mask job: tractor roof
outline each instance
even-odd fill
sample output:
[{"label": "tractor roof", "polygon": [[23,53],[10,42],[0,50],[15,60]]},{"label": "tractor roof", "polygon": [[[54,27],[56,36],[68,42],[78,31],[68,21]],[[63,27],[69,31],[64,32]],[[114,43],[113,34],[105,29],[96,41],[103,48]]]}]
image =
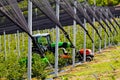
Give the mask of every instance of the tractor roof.
[{"label": "tractor roof", "polygon": [[47,33],[45,33],[39,34],[41,33],[37,34],[34,34],[33,37],[42,36],[47,36],[51,34]]}]

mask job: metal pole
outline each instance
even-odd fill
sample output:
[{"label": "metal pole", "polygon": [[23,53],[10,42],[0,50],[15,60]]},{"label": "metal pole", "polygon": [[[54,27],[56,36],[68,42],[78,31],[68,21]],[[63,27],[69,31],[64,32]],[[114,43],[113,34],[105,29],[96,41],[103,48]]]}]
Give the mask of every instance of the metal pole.
[{"label": "metal pole", "polygon": [[70,28],[72,27],[68,26],[69,35],[70,37]]},{"label": "metal pole", "polygon": [[38,31],[37,29],[37,33],[40,33],[39,29]]},{"label": "metal pole", "polygon": [[[32,41],[30,37],[29,36],[28,43],[28,72],[27,70],[28,74],[28,80],[31,80],[31,77],[32,73],[31,75],[32,71]],[[31,36],[32,34],[32,2],[29,0],[28,1],[28,25],[30,32]]]},{"label": "metal pole", "polygon": [[[118,22],[120,22],[120,16],[118,17],[119,19],[118,19]],[[120,41],[120,35],[118,35],[119,42]],[[120,45],[120,42],[118,43]],[[120,31],[120,30],[119,30]],[[120,32],[119,33],[120,33]]]},{"label": "metal pole", "polygon": [[[59,55],[58,50],[58,46],[59,38],[60,34],[59,36],[60,31],[59,33],[59,29],[56,25],[56,40],[55,53],[55,76],[58,76],[58,53]],[[59,4],[60,0],[57,0],[56,5],[56,15],[59,21],[59,11],[60,7]]]},{"label": "metal pole", "polygon": [[[120,16],[118,16],[118,22],[120,22]],[[119,41],[120,41],[120,35],[118,36]],[[117,44],[120,45],[120,42]],[[115,32],[115,36],[116,36],[116,32]],[[120,30],[119,31],[120,31]],[[119,33],[120,33],[120,32]]]},{"label": "metal pole", "polygon": [[20,57],[20,47],[19,42],[20,44],[19,37],[19,30],[17,30],[17,47],[18,53],[18,57]]},{"label": "metal pole", "polygon": [[[116,31],[114,29],[113,33],[114,31],[114,37],[113,35],[114,39],[117,35]],[[119,16],[118,18],[120,18]]]},{"label": "metal pole", "polygon": [[[105,37],[104,38],[104,48],[106,48],[107,44],[107,38],[106,33],[104,33]],[[107,18],[106,21],[107,23]],[[107,25],[106,28],[107,30]]]},{"label": "metal pole", "polygon": [[0,53],[1,51],[1,44],[2,40],[1,39],[1,35],[0,38]]},{"label": "metal pole", "polygon": [[16,33],[15,36],[15,40],[16,48],[15,53],[17,50],[17,42]]},{"label": "metal pole", "polygon": [[[100,38],[99,40],[99,54],[101,51],[101,46],[102,42]],[[100,35],[102,35],[102,28],[101,25],[99,31]],[[101,21],[101,20],[100,19],[100,21]]]},{"label": "metal pole", "polygon": [[24,37],[25,39],[24,34],[23,32],[22,35],[22,42],[23,48],[25,44],[24,43]]},{"label": "metal pole", "polygon": [[[108,45],[110,48],[111,43],[110,45],[111,40],[110,42],[110,36],[108,38]],[[106,15],[108,15],[108,9],[106,9]],[[110,31],[108,29],[108,34],[110,35]]]},{"label": "metal pole", "polygon": [[4,59],[6,60],[7,59],[6,48],[6,32],[5,31],[3,32],[4,36]]},{"label": "metal pole", "polygon": [[[76,22],[77,21],[73,20],[73,43],[75,47],[76,45]],[[73,68],[75,65],[75,48],[73,48],[73,57],[72,55],[73,61],[72,59],[73,63]],[[77,12],[77,11],[75,7],[74,7],[74,9],[75,15]],[[75,6],[77,5],[77,1],[75,0],[74,3]]]},{"label": "metal pole", "polygon": [[[84,31],[84,56],[83,61],[86,62],[86,31]],[[84,24],[85,30],[87,26],[86,25],[86,19],[84,17]],[[86,9],[84,9],[85,11],[86,13]]]},{"label": "metal pole", "polygon": [[8,35],[8,50],[10,54],[10,41],[11,43],[10,39],[10,35]]},{"label": "metal pole", "polygon": [[64,41],[66,41],[66,37],[64,35]]},{"label": "metal pole", "polygon": [[[112,37],[111,44],[112,45],[114,45],[114,39],[115,35],[113,36],[112,34],[111,39]],[[116,23],[113,24],[116,26]],[[118,16],[117,18],[119,18]]]},{"label": "metal pole", "polygon": [[54,35],[55,33],[54,32],[54,27],[52,30],[52,41],[55,42],[54,37],[55,39]]},{"label": "metal pole", "polygon": [[[92,44],[92,52],[94,56],[95,46],[94,41]],[[93,28],[92,32],[93,40],[95,40],[95,30]],[[95,14],[95,10],[96,0],[94,0],[94,12]],[[93,16],[93,23],[95,26],[95,18]]]}]

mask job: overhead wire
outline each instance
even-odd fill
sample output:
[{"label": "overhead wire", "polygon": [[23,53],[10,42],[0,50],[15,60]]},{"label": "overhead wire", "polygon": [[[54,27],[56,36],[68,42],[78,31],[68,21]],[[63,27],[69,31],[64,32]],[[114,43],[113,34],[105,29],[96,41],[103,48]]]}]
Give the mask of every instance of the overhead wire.
[{"label": "overhead wire", "polygon": [[110,9],[106,8],[108,9],[108,14],[114,21],[118,26],[120,30],[120,24],[116,21],[111,12]]},{"label": "overhead wire", "polygon": [[[112,22],[111,21],[109,17],[108,18],[108,14],[107,16],[106,13],[100,9],[98,9],[102,14],[109,22],[117,33],[118,35],[118,32],[116,28]],[[102,7],[102,9],[103,9],[103,8]]]},{"label": "overhead wire", "polygon": [[[79,3],[78,2],[77,7],[75,6],[73,1],[71,0],[70,0],[73,6],[74,5],[77,9],[84,17],[93,28],[93,30],[94,28],[96,32],[100,39],[102,39],[98,31],[95,26],[92,22],[91,18],[89,16],[85,11],[83,8],[83,6]],[[86,4],[83,5],[86,6]],[[84,8],[86,9],[85,6]]]},{"label": "overhead wire", "polygon": [[113,36],[114,34],[111,28],[108,23],[107,23],[105,18],[103,16],[101,12],[96,9],[95,12],[97,16],[99,16],[109,29],[112,34]]},{"label": "overhead wire", "polygon": [[96,18],[95,19],[101,26],[106,33],[108,37],[110,36],[107,31],[103,24],[100,22],[100,20],[96,14],[94,13],[95,11],[96,10],[92,9],[91,8],[88,4],[85,6],[83,6],[87,8],[85,9],[89,12],[87,13],[91,13],[89,14],[93,16],[92,17]]}]

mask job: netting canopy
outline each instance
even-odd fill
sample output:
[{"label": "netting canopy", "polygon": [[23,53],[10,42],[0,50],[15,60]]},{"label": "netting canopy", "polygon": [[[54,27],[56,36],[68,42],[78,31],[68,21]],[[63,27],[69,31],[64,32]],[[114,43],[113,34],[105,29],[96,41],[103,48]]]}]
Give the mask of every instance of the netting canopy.
[{"label": "netting canopy", "polygon": [[82,23],[79,17],[77,16],[79,15],[76,15],[73,9],[67,0],[61,0],[62,2],[61,6],[63,10],[69,14],[71,18],[72,17],[75,21],[76,19],[76,21],[85,31],[88,36],[91,40],[93,43],[93,41],[90,35]]},{"label": "netting canopy", "polygon": [[53,9],[52,8],[52,7],[48,1],[49,0],[30,0],[45,14],[51,21],[52,21],[62,30],[66,37],[68,39],[72,46],[73,46],[72,42],[69,37],[69,36],[66,31],[62,28],[62,25],[57,18],[57,17]]},{"label": "netting canopy", "polygon": [[107,22],[106,20],[102,15],[102,13],[101,13],[97,10],[94,12],[98,15],[96,16],[100,16],[100,18],[107,26],[112,34],[113,34],[112,30],[110,26]]},{"label": "netting canopy", "polygon": [[118,26],[120,29],[120,24],[116,21],[112,14],[110,10],[108,8],[108,14],[114,21]]},{"label": "netting canopy", "polygon": [[[86,8],[83,8],[81,4],[79,2],[76,6],[76,8],[80,13],[80,15],[81,13],[88,22],[95,30],[98,36],[101,38],[101,37],[98,31],[92,22],[92,20],[86,12]],[[74,5],[74,1],[70,0],[72,4],[73,5]],[[85,5],[86,5],[86,4],[85,3]]]},{"label": "netting canopy", "polygon": [[[23,15],[21,10],[18,6],[18,4],[16,0],[0,0],[0,4],[1,8],[0,6],[0,11],[8,18],[16,25],[18,26],[16,27],[18,27],[25,32],[31,37],[33,44],[37,46],[38,48],[41,56],[43,57],[43,54],[41,53],[43,53],[41,49],[40,47],[39,49],[39,47],[36,43],[36,42],[30,33],[30,31],[27,23],[24,16]],[[14,27],[11,27],[8,29],[12,28]]]},{"label": "netting canopy", "polygon": [[83,6],[86,8],[86,12],[87,12],[91,15],[93,15],[91,16],[95,18],[95,19],[101,26],[104,30],[108,36],[110,36],[107,31],[103,24],[101,22],[97,15],[94,13],[96,12],[94,12],[96,7],[94,5],[94,9],[92,11],[92,9],[87,3],[86,6]]},{"label": "netting canopy", "polygon": [[[77,12],[76,16],[73,10],[74,5],[71,5],[73,4],[73,0],[61,0],[60,5],[61,6],[60,13],[60,21],[57,20],[56,16],[54,11],[55,5],[57,2],[55,0],[30,0],[35,4],[32,4],[36,6],[33,6],[33,30],[37,30],[48,29],[55,28],[56,23],[60,28],[64,26],[72,25],[73,20],[76,20],[79,25],[88,33],[89,37],[91,37],[90,36],[86,29],[84,29],[84,24],[83,26],[84,18],[89,19],[87,20],[92,26],[91,19],[92,18],[94,17],[97,22],[99,22],[99,23],[106,33],[108,32],[104,29],[104,25],[102,23],[101,25],[100,19],[105,23],[111,32],[112,32],[112,27],[109,26],[105,19],[109,20],[111,19],[107,19],[108,18],[114,19],[112,20],[120,27],[118,22],[115,20],[113,16],[119,16],[120,11],[120,7],[119,6],[113,7],[108,7],[108,16],[107,18],[104,16],[103,12],[98,11],[96,10],[95,14],[93,10],[90,5],[89,7],[88,5],[84,7],[86,9],[86,13],[83,13],[82,11],[83,5],[81,8],[81,3],[78,3],[77,7],[76,5],[77,11]],[[27,8],[25,8],[21,10],[18,6],[17,4],[21,1],[21,2],[25,0],[0,0],[0,19],[1,17],[0,24],[0,35],[1,33],[2,35],[5,30],[6,34],[16,33],[18,29],[20,32],[24,31],[28,33],[29,33],[29,30],[27,26],[26,20],[28,19],[27,14],[24,14],[23,16],[22,12],[27,11]],[[35,9],[38,8],[41,10],[37,12],[37,15],[35,15],[36,13],[34,9]],[[40,5],[47,5],[45,8],[45,6],[43,7]],[[36,2],[38,1],[40,1],[38,2],[42,4],[39,4]],[[70,2],[68,1],[72,1],[72,4]],[[105,10],[106,8],[105,6],[105,8],[103,7]],[[114,25],[113,28],[115,29]],[[47,10],[42,10],[45,9]],[[76,17],[73,16],[75,15]],[[42,3],[40,2],[42,1]],[[97,10],[97,7],[96,8]],[[63,31],[64,33],[64,30]]]},{"label": "netting canopy", "polygon": [[[0,6],[0,11],[8,18],[21,29],[30,35],[29,33],[29,29],[26,21],[23,15],[21,10],[18,6],[18,2],[15,0],[0,0],[0,4],[1,8]],[[11,29],[13,29],[13,27],[8,28]],[[1,28],[1,27],[0,26],[0,28]],[[6,29],[5,28],[5,30],[6,30]]]},{"label": "netting canopy", "polygon": [[116,28],[106,13],[103,11],[101,11],[105,9],[98,9],[102,14],[108,21],[112,26],[117,33],[118,33],[118,32]]}]

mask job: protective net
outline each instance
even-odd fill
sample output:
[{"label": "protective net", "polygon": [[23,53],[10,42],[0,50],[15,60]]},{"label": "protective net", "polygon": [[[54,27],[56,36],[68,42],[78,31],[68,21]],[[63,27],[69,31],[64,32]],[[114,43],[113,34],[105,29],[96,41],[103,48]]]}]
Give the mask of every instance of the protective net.
[{"label": "protective net", "polygon": [[35,40],[30,33],[27,22],[26,22],[25,18],[22,13],[22,12],[18,6],[18,4],[16,0],[0,0],[0,4],[1,8],[0,6],[0,11],[7,17],[15,24],[21,29],[28,34],[31,38],[34,45],[36,45],[36,47],[38,48],[39,54],[42,56],[40,57],[44,57],[44,54],[42,53],[44,53],[40,47],[38,45]]},{"label": "protective net", "polygon": [[[84,17],[93,28],[93,30],[94,28],[96,32],[100,39],[102,39],[98,31],[92,22],[91,18],[89,17],[85,10],[87,9],[82,7],[84,6],[82,6],[78,1],[77,5],[78,6],[74,5],[74,1],[72,0],[68,0],[70,1],[72,5],[76,6],[77,9]],[[85,3],[84,5],[86,5]]]},{"label": "protective net", "polygon": [[104,17],[103,17],[102,13],[98,10],[96,8],[95,12],[97,16],[100,16],[100,18],[106,25],[112,34],[114,34],[111,28]]},{"label": "protective net", "polygon": [[[54,23],[47,17],[42,13],[40,13],[42,12],[38,10],[38,14],[36,17],[35,12],[36,6],[33,5],[33,31],[36,30],[50,29],[55,27],[56,24]],[[5,30],[6,34],[11,34],[16,33],[17,30],[19,30],[19,32],[23,32],[23,30],[22,30],[13,23],[13,22],[6,18],[4,14],[0,12],[0,20],[1,18],[0,23],[0,35],[2,35],[4,30]],[[63,27],[65,27],[69,25],[73,25],[73,18],[69,17],[71,16],[67,14],[69,13],[66,13],[62,8],[60,11],[60,21]],[[113,15],[117,15],[117,16],[119,15],[119,11],[118,8],[120,8],[118,5],[116,10],[116,7],[108,7]],[[80,19],[83,25],[84,17],[81,13],[77,12],[77,14]],[[55,0],[47,0],[50,1],[50,5],[51,3],[53,8],[55,11],[55,2],[56,4]],[[92,19],[94,15],[92,15],[88,10],[90,9],[86,8],[86,12],[89,16],[91,19]],[[25,5],[26,7],[21,7],[23,9],[20,9],[24,12],[27,12],[28,8],[27,7],[25,3]],[[21,4],[24,6],[24,5],[23,5],[25,0],[22,1],[22,0],[18,0],[16,1],[21,1],[20,3]],[[23,15],[26,17],[26,21],[28,16],[27,14],[26,14]],[[109,18],[113,19],[112,18],[109,13]],[[97,17],[100,19],[100,18],[98,15]],[[99,20],[98,22],[96,18],[96,20],[99,24]],[[89,6],[90,8],[93,6]],[[112,20],[116,23],[114,20],[114,19]],[[116,25],[119,25],[119,23],[117,22],[118,24]],[[105,8],[107,7],[102,7]],[[68,0],[70,1],[72,0]],[[97,7],[96,8],[97,10]]]},{"label": "protective net", "polygon": [[41,11],[42,12],[51,20],[61,29],[66,37],[69,41],[71,44],[73,48],[74,46],[72,42],[69,37],[69,36],[65,30],[63,29],[61,24],[57,18],[55,13],[53,9],[48,0],[30,0],[34,3],[33,4],[37,6]]},{"label": "protective net", "polygon": [[[90,13],[90,15],[92,15],[92,17],[94,17],[95,19],[101,26],[106,33],[108,37],[111,36],[108,33],[105,27],[104,26],[101,22],[97,15],[95,14],[94,10],[95,11],[95,8],[94,9],[91,9],[91,7],[87,3],[86,6],[84,6],[86,8],[86,12]],[[95,7],[95,6],[94,7]]]},{"label": "protective net", "polygon": [[30,35],[29,33],[29,29],[27,25],[27,23],[23,15],[22,16],[22,12],[18,6],[18,2],[15,0],[0,0],[0,11],[7,17],[15,24],[24,31]]},{"label": "protective net", "polygon": [[66,0],[61,0],[61,6],[65,12],[66,12],[79,24],[85,31],[88,36],[91,40],[93,43],[93,41],[90,35],[86,29],[85,28],[78,16],[76,15],[72,7],[68,1]]},{"label": "protective net", "polygon": [[101,9],[98,9],[102,14],[108,21],[112,26],[117,33],[118,35],[118,32],[116,28],[106,13],[105,13],[103,8],[99,8]]},{"label": "protective net", "polygon": [[116,21],[111,12],[110,9],[106,8],[108,9],[108,14],[114,21],[118,26],[120,30],[120,24]]}]

